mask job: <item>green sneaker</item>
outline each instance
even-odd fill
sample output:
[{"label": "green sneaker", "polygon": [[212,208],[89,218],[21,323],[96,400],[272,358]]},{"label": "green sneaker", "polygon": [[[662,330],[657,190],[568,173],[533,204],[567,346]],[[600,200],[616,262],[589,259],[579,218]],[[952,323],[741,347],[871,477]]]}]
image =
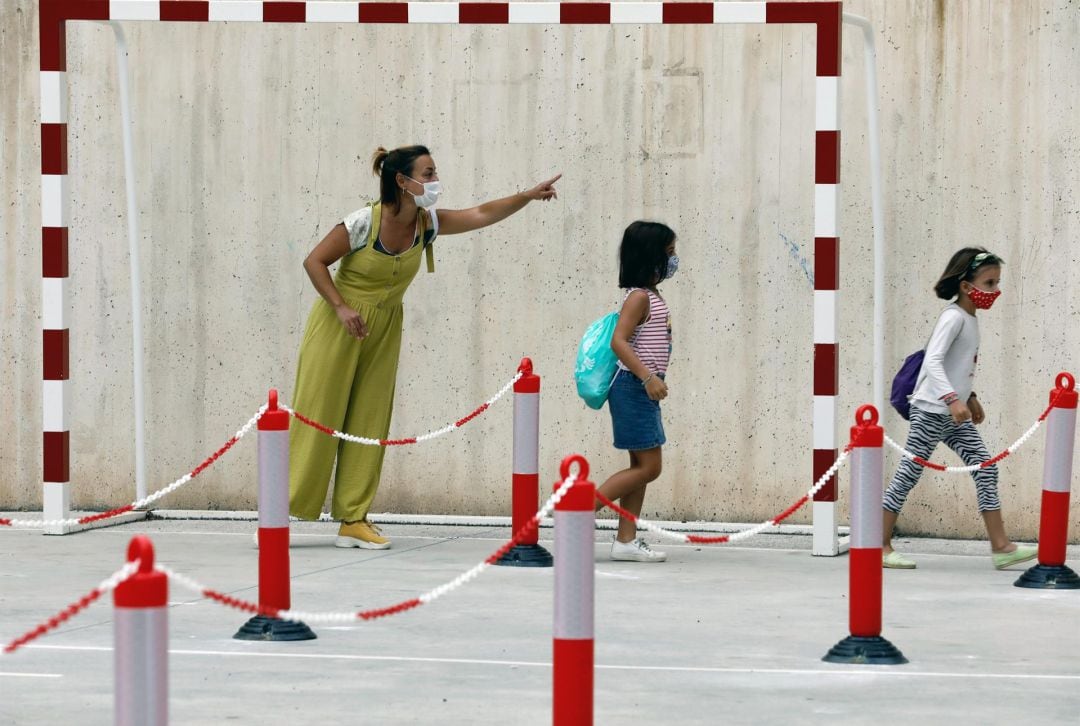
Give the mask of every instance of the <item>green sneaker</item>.
[{"label": "green sneaker", "polygon": [[914,561],[904,557],[895,551],[887,553],[883,553],[882,558],[882,564],[883,568],[896,569],[916,569],[916,564]]},{"label": "green sneaker", "polygon": [[994,553],[992,556],[993,564],[996,569],[1004,569],[1013,565],[1031,560],[1037,557],[1038,551],[1036,547],[1017,546],[1015,551],[1004,553]]}]

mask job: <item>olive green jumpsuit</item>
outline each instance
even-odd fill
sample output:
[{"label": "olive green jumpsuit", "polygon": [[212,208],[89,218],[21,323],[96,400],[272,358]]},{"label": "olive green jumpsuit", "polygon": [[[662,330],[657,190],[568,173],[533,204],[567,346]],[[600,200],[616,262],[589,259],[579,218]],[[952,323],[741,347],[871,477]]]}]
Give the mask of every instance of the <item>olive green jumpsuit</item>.
[{"label": "olive green jumpsuit", "polygon": [[[349,336],[332,306],[320,297],[309,316],[300,351],[292,403],[295,410],[329,427],[358,436],[383,439],[388,435],[392,412],[403,325],[403,295],[419,268],[425,241],[417,240],[410,249],[396,256],[377,251],[371,243],[343,257],[333,282],[346,303],[360,313],[370,334],[361,341]],[[319,518],[336,457],[337,461],[331,515],[336,521],[364,520],[378,488],[385,448],[341,441],[293,419],[290,428],[290,514],[309,521]],[[418,231],[423,235],[423,225],[418,214]]]}]

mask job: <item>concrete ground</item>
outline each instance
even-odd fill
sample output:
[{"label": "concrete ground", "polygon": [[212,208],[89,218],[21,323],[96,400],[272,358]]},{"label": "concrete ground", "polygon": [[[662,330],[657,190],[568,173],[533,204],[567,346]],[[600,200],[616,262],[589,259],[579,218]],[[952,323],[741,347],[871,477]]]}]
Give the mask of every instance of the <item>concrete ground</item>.
[{"label": "concrete ground", "polygon": [[[827,723],[956,724],[1080,724],[1080,591],[1037,591],[1012,586],[1026,564],[1007,572],[992,569],[986,542],[898,539],[898,549],[917,558],[917,571],[885,571],[883,632],[911,661],[903,666],[832,665],[820,659],[847,631],[847,557],[811,557],[809,536],[766,534],[738,546],[659,545],[670,554],[664,564],[615,563],[607,559],[608,532],[597,532],[595,723],[665,722],[677,724]],[[436,602],[390,618],[342,627],[316,627],[316,641],[256,644],[231,639],[247,616],[170,585],[170,711],[172,724],[551,724],[552,569],[494,568]],[[156,520],[58,537],[27,531],[0,531],[0,641],[8,642],[97,585],[121,564],[129,537],[142,531],[152,536],[159,561],[210,586],[247,599],[257,599],[252,522]],[[291,557],[293,607],[300,610],[351,611],[396,603],[445,582],[483,559],[509,535],[506,527],[386,525],[395,546],[383,552],[332,548],[334,524],[294,524]],[[0,659],[0,724],[112,723],[111,597],[25,649]],[[1080,547],[1070,548],[1070,566],[1080,570]],[[540,542],[550,548],[551,529],[543,529]]]}]

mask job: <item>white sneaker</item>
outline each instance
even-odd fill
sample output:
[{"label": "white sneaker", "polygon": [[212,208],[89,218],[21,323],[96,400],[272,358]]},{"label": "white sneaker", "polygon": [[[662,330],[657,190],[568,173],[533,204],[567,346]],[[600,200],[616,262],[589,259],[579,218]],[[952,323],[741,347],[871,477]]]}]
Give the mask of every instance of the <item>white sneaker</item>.
[{"label": "white sneaker", "polygon": [[628,543],[621,542],[613,538],[610,556],[612,560],[621,561],[654,562],[662,562],[666,560],[666,553],[654,550],[644,541],[640,538],[636,538]]}]

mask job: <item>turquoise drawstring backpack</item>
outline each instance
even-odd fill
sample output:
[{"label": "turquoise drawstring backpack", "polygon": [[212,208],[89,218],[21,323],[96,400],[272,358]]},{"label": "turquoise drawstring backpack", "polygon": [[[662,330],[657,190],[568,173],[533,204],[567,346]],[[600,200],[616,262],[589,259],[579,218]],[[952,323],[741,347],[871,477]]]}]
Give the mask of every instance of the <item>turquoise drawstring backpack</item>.
[{"label": "turquoise drawstring backpack", "polygon": [[591,409],[601,409],[607,399],[611,383],[617,371],[617,357],[611,347],[612,338],[619,316],[618,312],[611,312],[590,324],[583,334],[578,350],[574,375],[578,394]]}]

